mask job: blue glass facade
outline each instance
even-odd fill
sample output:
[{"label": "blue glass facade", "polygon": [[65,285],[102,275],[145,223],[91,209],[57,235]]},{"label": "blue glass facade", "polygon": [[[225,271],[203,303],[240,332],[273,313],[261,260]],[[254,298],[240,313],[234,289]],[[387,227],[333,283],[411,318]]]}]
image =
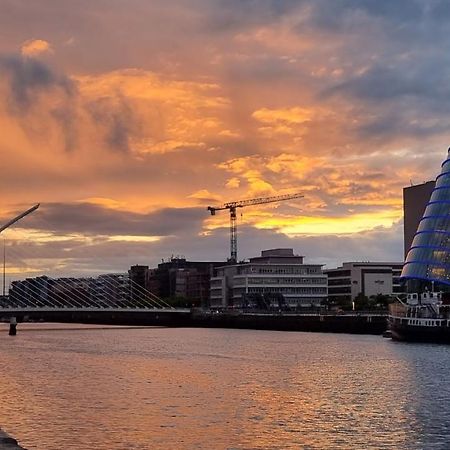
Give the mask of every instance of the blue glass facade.
[{"label": "blue glass facade", "polygon": [[441,283],[450,286],[450,148],[448,157],[442,164],[441,174],[436,178],[436,184],[419,225],[406,259],[401,276],[407,280],[420,280]]}]

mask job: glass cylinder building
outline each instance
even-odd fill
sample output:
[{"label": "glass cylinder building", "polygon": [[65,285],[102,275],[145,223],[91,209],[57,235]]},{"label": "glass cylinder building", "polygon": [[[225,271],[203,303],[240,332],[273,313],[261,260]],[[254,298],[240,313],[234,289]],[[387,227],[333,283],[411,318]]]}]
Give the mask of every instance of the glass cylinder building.
[{"label": "glass cylinder building", "polygon": [[406,258],[401,277],[408,282],[409,290],[422,290],[425,286],[445,290],[450,290],[450,148],[447,158],[442,164],[441,173],[437,176],[435,186],[421,220]]}]

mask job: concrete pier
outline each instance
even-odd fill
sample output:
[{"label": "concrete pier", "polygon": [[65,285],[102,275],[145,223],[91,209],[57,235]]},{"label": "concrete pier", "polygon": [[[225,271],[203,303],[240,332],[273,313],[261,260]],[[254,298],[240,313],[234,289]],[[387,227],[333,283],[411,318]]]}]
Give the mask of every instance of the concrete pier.
[{"label": "concrete pier", "polygon": [[0,450],[27,450],[18,444],[17,440],[13,438],[0,429]]},{"label": "concrete pier", "polygon": [[16,317],[11,317],[10,320],[9,335],[12,336],[16,336],[17,332],[17,322]]}]

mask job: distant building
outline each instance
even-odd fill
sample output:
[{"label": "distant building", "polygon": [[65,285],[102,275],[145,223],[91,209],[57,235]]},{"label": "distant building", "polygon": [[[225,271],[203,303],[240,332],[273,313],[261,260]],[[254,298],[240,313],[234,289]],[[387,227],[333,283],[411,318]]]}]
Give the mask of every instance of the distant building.
[{"label": "distant building", "polygon": [[271,307],[284,305],[290,308],[297,308],[319,306],[327,297],[327,277],[322,270],[322,265],[314,264],[305,264],[303,256],[294,255],[293,249],[290,248],[263,250],[260,257],[250,258],[249,262],[223,266],[217,268],[215,276],[211,278],[210,301],[210,306],[215,308],[226,307],[258,306],[253,303],[260,301],[266,301],[266,306]]},{"label": "distant building", "polygon": [[430,199],[431,194],[435,186],[435,181],[429,181],[422,184],[407,187],[403,189],[404,228],[404,254],[405,258],[411,246],[415,234],[428,202]]},{"label": "distant building", "polygon": [[162,298],[178,297],[188,299],[201,305],[207,305],[210,285],[210,278],[215,268],[224,265],[224,262],[199,261],[188,261],[184,258],[172,258],[168,261],[160,263],[156,269],[149,269],[147,275],[147,287],[149,291]]},{"label": "distant building", "polygon": [[90,303],[93,279],[89,278],[81,278],[65,277],[54,279],[44,276],[40,277],[30,278],[20,281],[12,281],[9,293],[9,297],[12,302],[19,304],[23,303],[37,307],[43,307],[52,305],[65,306],[75,302],[80,308]]},{"label": "distant building", "polygon": [[131,291],[130,278],[128,274],[120,273],[110,273],[108,274],[103,274],[92,280],[91,294],[94,301],[101,306],[114,304],[118,307],[123,307],[130,304],[132,289]]},{"label": "distant building", "polygon": [[342,266],[334,269],[329,269],[324,271],[328,276],[328,297],[330,302],[343,303],[350,303],[360,294],[368,297],[375,296],[379,294],[386,295],[396,294],[404,291],[404,287],[400,282],[400,277],[403,265],[401,262],[345,262]]},{"label": "distant building", "polygon": [[31,305],[36,307],[49,305],[51,288],[52,284],[50,279],[45,276],[33,278],[28,278],[22,281],[12,281],[9,291],[9,300],[20,305],[24,304],[27,305]]},{"label": "distant building", "polygon": [[137,284],[132,284],[129,274],[125,273],[110,273],[101,275],[96,278],[61,277],[53,279],[46,276],[31,278],[19,281],[13,281],[9,290],[9,295],[7,299],[3,298],[3,303],[7,303],[22,306],[46,307],[51,306],[64,307],[68,306],[85,307],[94,305],[98,307],[141,307],[148,303],[149,295]]},{"label": "distant building", "polygon": [[134,284],[136,284],[144,289],[148,288],[147,287],[147,282],[148,276],[149,266],[145,265],[133,265],[128,271],[128,273],[130,281]]}]

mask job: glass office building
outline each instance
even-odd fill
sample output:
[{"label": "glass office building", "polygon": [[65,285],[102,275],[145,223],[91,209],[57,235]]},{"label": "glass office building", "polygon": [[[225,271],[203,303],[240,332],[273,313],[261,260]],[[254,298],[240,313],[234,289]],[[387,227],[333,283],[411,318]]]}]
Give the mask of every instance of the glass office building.
[{"label": "glass office building", "polygon": [[407,281],[410,286],[414,285],[413,291],[425,286],[448,290],[450,286],[450,148],[447,158],[442,164],[441,172],[436,179],[436,183],[419,225],[406,258],[401,277]]}]

